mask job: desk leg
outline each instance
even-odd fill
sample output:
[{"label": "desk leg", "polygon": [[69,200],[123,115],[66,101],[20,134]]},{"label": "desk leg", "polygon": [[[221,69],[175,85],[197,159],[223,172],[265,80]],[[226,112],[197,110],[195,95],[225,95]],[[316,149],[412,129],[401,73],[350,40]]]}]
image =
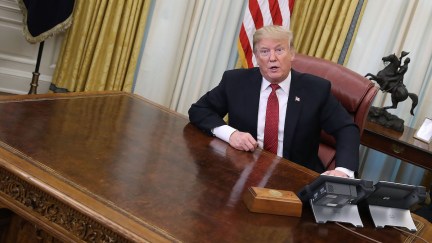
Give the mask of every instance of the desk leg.
[{"label": "desk leg", "polygon": [[427,170],[426,169],[421,183],[421,185],[422,185],[426,187],[427,196],[425,202],[425,203],[429,205],[431,202],[431,200],[429,192],[431,191],[432,179],[432,175],[431,171]]}]

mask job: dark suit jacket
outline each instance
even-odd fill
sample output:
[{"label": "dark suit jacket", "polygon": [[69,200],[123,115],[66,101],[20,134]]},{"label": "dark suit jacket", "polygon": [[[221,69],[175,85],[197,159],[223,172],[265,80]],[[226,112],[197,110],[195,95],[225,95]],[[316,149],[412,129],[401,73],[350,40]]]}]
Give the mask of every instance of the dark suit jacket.
[{"label": "dark suit jacket", "polygon": [[[283,157],[320,173],[325,170],[318,156],[318,150],[320,139],[320,133],[322,129],[335,137],[337,142],[336,149],[336,167],[343,167],[357,172],[359,161],[359,130],[352,118],[344,108],[331,93],[331,85],[329,81],[309,74],[300,73],[291,69],[291,83],[286,114],[283,148]],[[262,76],[258,68],[225,71],[219,85],[200,98],[189,110],[189,116],[191,123],[211,135],[211,129],[225,124],[223,117],[229,113],[229,125],[240,131],[250,133],[256,140],[257,136],[257,121],[260,91]]]}]

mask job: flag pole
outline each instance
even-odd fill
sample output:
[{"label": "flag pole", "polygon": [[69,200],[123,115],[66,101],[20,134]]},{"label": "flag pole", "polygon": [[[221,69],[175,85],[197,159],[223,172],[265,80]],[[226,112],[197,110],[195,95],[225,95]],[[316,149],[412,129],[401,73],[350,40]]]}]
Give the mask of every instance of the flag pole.
[{"label": "flag pole", "polygon": [[44,42],[43,40],[41,43],[40,41],[39,47],[37,59],[35,70],[33,73],[32,82],[31,80],[30,89],[28,93],[29,94],[37,94],[37,89],[39,77],[40,76],[39,69],[41,59],[43,50]]}]

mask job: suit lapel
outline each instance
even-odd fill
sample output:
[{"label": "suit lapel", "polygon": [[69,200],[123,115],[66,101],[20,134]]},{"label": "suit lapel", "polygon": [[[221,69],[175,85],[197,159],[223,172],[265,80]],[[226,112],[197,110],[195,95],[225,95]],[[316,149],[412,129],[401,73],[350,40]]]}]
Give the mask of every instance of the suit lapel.
[{"label": "suit lapel", "polygon": [[302,108],[302,104],[301,100],[304,93],[303,89],[301,85],[301,81],[299,79],[299,73],[291,69],[291,74],[292,76],[286,113],[284,133],[284,153],[282,157],[289,158],[290,154],[290,150],[286,148],[291,148],[292,146],[294,134],[297,126],[300,114]]},{"label": "suit lapel", "polygon": [[[252,97],[251,102],[251,106],[248,106],[252,109],[246,113],[248,117],[246,118],[250,121],[253,122],[252,127],[253,127],[257,128],[258,112],[259,104],[260,92],[262,80],[262,76],[258,68],[254,68],[253,72],[251,76],[251,80],[249,80],[250,84],[248,91],[249,92],[249,97]],[[251,135],[255,138],[257,138],[257,130],[255,129]]]}]

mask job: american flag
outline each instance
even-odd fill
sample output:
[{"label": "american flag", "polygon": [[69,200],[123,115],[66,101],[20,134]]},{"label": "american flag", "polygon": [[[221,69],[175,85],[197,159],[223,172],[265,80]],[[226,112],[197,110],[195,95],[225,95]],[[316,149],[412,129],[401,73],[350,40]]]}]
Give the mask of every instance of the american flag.
[{"label": "american flag", "polygon": [[248,5],[245,10],[243,21],[240,31],[238,44],[239,56],[241,64],[241,67],[246,68],[254,67],[256,63],[255,57],[253,56],[252,43],[252,38],[255,31],[265,25],[280,25],[290,27],[290,18],[295,0],[249,0]]}]

